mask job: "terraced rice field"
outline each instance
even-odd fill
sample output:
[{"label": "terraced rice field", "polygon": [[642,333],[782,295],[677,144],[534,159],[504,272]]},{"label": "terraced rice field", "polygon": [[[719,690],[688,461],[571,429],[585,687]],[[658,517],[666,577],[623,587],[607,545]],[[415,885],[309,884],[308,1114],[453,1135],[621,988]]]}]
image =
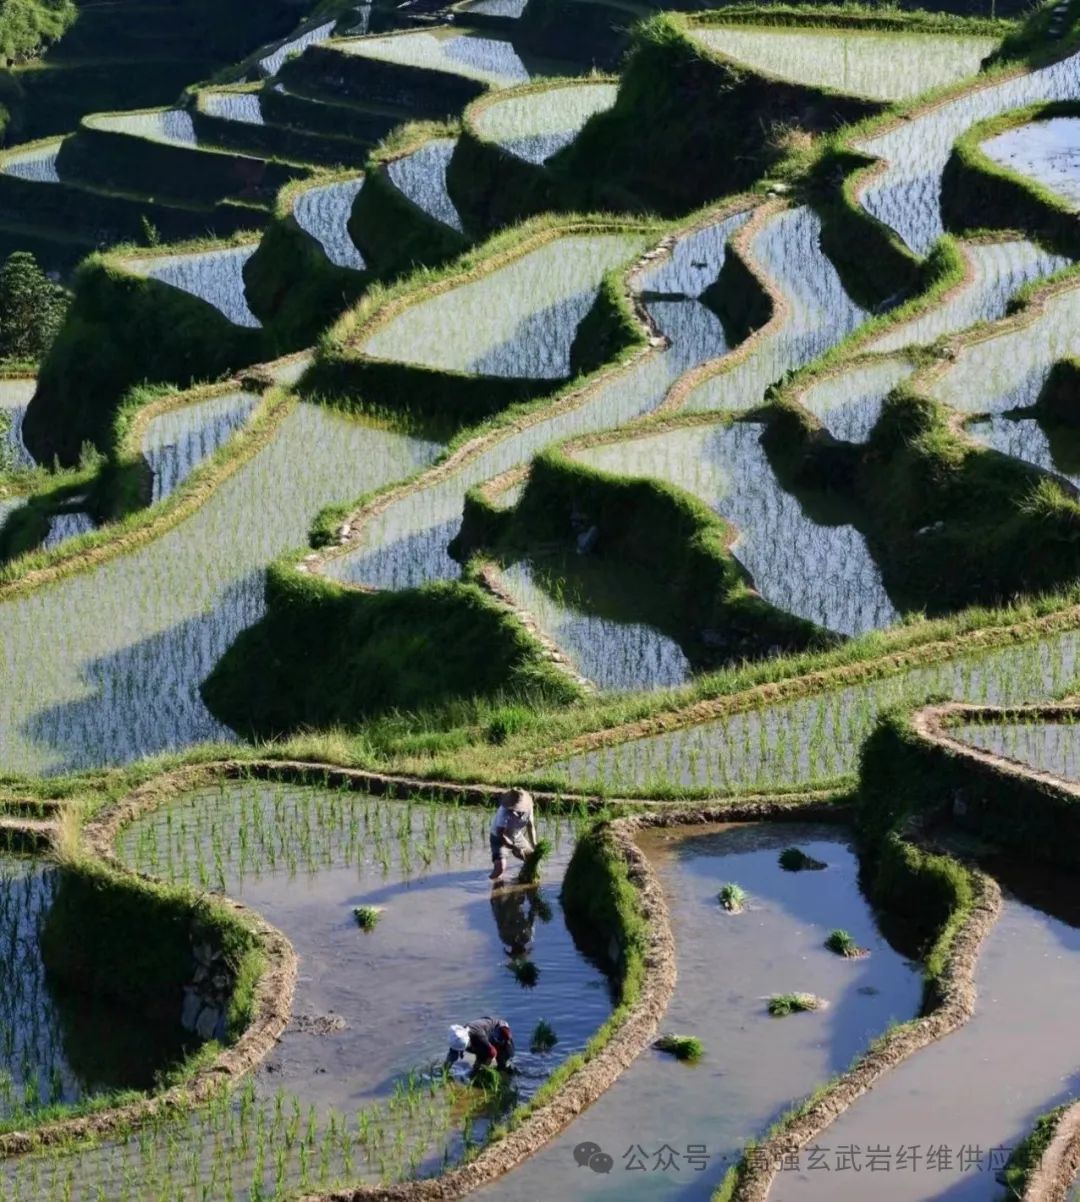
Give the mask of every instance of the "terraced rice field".
[{"label": "terraced rice field", "polygon": [[1080,207],[1080,118],[1060,117],[1034,123],[1000,134],[984,143],[982,149],[993,160],[1015,172],[1030,177],[1059,195],[1073,208]]},{"label": "terraced rice field", "polygon": [[473,124],[480,136],[496,143],[514,155],[531,163],[542,164],[570,144],[590,117],[612,107],[618,91],[614,84],[602,82],[581,82],[531,92],[486,103],[473,117]]},{"label": "terraced rice field", "polygon": [[477,375],[559,380],[571,375],[570,355],[576,331],[594,302],[604,272],[629,259],[641,246],[641,241],[630,236],[575,236],[553,240],[489,276],[413,306],[375,332],[360,348],[367,355],[445,371],[460,371]]},{"label": "terraced rice field", "polygon": [[363,257],[349,236],[347,223],[356,197],[364,184],[362,179],[343,181],[305,189],[296,199],[293,209],[293,215],[299,226],[318,241],[328,259],[337,266],[359,271],[365,268]]},{"label": "terraced rice field", "polygon": [[[882,18],[800,7],[772,27],[593,4],[475,0],[446,9],[299,4],[236,44],[236,63],[126,112],[106,86],[78,130],[22,145],[16,94],[0,174],[4,248],[110,247],[69,278],[72,305],[39,363],[17,343],[17,301],[0,289],[0,554],[0,1201],[21,1202],[328,1202],[335,1197],[787,1201],[795,1198],[1066,1202],[1080,1163],[1079,1046],[1072,1006],[1080,960],[1075,892],[1080,538],[1079,331],[1076,3],[998,20]],[[539,863],[492,874],[491,813],[504,788],[534,790]],[[444,1066],[450,1027],[486,1016],[506,1018],[516,1033],[512,1073]],[[152,6],[115,36],[176,40],[179,14]],[[1024,1161],[1011,1155],[1051,1109],[1056,1136]],[[257,157],[209,144],[199,114],[228,140],[258,147]],[[949,720],[943,698],[992,708]]]},{"label": "terraced rice field", "polygon": [[179,108],[126,113],[97,114],[86,120],[93,128],[176,145],[197,146],[198,140],[190,113]]},{"label": "terraced rice field", "polygon": [[702,45],[746,65],[783,79],[885,101],[905,100],[978,74],[982,62],[998,44],[993,38],[810,29],[730,26],[695,30],[695,37]]},{"label": "terraced rice field", "polygon": [[446,173],[457,141],[453,139],[438,138],[424,144],[418,149],[391,162],[387,169],[390,180],[403,195],[431,218],[459,232],[463,230],[461,218],[447,190]]},{"label": "terraced rice field", "polygon": [[211,305],[235,325],[257,329],[262,325],[248,305],[245,289],[244,268],[254,252],[254,245],[173,255],[126,259],[123,264],[127,269],[188,293],[192,296]]},{"label": "terraced rice field", "polygon": [[395,65],[445,72],[480,82],[493,87],[504,87],[529,79],[529,71],[510,40],[471,32],[463,33],[449,27],[430,32],[409,32],[390,37],[369,37],[364,39],[340,41],[338,48],[344,53]]}]

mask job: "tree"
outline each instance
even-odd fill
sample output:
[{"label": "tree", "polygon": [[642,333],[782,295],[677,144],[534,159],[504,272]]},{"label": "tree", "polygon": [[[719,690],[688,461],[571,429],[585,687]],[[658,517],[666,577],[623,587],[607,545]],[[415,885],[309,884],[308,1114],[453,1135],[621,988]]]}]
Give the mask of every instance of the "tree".
[{"label": "tree", "polygon": [[0,0],[0,59],[6,66],[35,57],[44,45],[61,37],[78,15],[74,0]]},{"label": "tree", "polygon": [[46,353],[63,321],[69,298],[65,290],[48,279],[31,253],[21,251],[12,253],[0,268],[0,359],[38,360]]}]

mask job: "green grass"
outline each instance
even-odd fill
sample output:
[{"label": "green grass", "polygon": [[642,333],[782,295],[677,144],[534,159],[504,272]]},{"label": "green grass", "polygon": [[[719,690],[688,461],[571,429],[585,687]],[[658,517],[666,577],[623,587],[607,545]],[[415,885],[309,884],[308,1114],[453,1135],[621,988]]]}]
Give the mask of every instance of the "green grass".
[{"label": "green grass", "polygon": [[1038,1165],[1054,1137],[1061,1117],[1069,1107],[1066,1103],[1038,1117],[1032,1129],[1013,1150],[1002,1174],[1002,1183],[1009,1198],[1025,1198],[1030,1176]]},{"label": "green grass", "polygon": [[354,908],[353,913],[358,927],[366,933],[374,930],[380,918],[380,908],[368,905],[361,905]]},{"label": "green grass", "polygon": [[812,994],[801,992],[792,992],[774,995],[768,999],[768,1012],[771,1016],[778,1017],[787,1016],[794,1013],[812,1011],[821,1008],[821,1000]]},{"label": "green grass", "polygon": [[670,1033],[666,1033],[655,1041],[653,1045],[657,1050],[670,1054],[680,1061],[688,1063],[695,1063],[702,1057],[704,1050],[701,1040],[696,1037]]},{"label": "green grass", "polygon": [[744,909],[748,894],[736,883],[727,883],[722,886],[717,896],[717,900],[722,908],[732,913],[739,913]]}]

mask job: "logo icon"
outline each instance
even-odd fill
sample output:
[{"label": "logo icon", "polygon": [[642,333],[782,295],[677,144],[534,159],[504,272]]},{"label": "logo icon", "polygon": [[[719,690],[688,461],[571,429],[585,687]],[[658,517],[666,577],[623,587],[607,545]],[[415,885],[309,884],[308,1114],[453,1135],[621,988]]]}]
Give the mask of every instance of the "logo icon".
[{"label": "logo icon", "polygon": [[593,1171],[600,1174],[607,1174],[611,1172],[614,1164],[613,1158],[602,1150],[599,1145],[591,1141],[584,1141],[575,1146],[573,1153],[574,1158],[579,1167],[588,1167]]}]

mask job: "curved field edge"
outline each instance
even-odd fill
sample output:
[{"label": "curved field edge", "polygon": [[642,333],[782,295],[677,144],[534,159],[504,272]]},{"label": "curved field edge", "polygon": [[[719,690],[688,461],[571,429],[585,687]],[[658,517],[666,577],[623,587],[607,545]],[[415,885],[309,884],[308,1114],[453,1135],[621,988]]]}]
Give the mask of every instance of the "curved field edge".
[{"label": "curved field edge", "polygon": [[[1074,722],[1080,713],[1077,703],[1046,704],[1003,707],[950,702],[928,704],[896,715],[878,734],[883,759],[886,755],[905,780],[925,796],[924,806],[941,808],[962,805],[967,816],[993,837],[1035,858],[1073,865],[1080,827],[1080,784],[960,740],[949,732],[967,724],[1046,723]],[[1080,1170],[1080,1103],[1079,1099],[1040,1119],[1024,1150],[1031,1161],[1023,1166],[1023,1202],[1065,1202]]]},{"label": "curved field edge", "polygon": [[[1000,910],[1001,888],[983,872],[917,845],[923,821],[943,813],[962,814],[964,824],[1027,858],[1073,863],[1080,825],[1080,786],[951,738],[949,728],[970,722],[1053,721],[1080,714],[1077,705],[998,707],[945,703],[896,710],[884,716],[863,751],[857,825],[877,865],[869,888],[877,901],[890,892],[923,899],[935,889],[950,903],[927,961],[926,982],[934,1008],[922,1017],[890,1031],[846,1073],[782,1118],[761,1144],[751,1144],[714,1195],[714,1202],[764,1202],[785,1156],[812,1141],[890,1069],[967,1021],[976,1011],[974,973],[979,951]],[[1080,1101],[1051,1115],[1036,1133],[1022,1196],[1026,1202],[1064,1202],[1080,1166]]]},{"label": "curved field edge", "polygon": [[[682,692],[683,704],[672,704],[672,693],[638,701],[641,715],[633,721],[603,726],[603,709],[590,715],[601,719],[600,728],[572,735],[544,748],[529,749],[511,761],[512,769],[534,771],[544,764],[577,753],[691,725],[857,681],[871,679],[910,667],[947,660],[967,652],[1032,639],[1049,631],[1074,628],[1080,621],[1074,590],[1035,598],[1021,606],[967,609],[950,618],[917,622],[856,639],[835,650],[715,674]],[[1044,302],[1063,288],[1075,285],[1078,268],[1071,269],[1026,291],[1018,311],[1000,321],[978,325],[949,341],[957,349],[1033,323],[1044,310]],[[836,353],[796,378],[800,392],[822,374],[860,361],[857,351],[865,336],[861,334],[850,342],[846,354]],[[935,303],[948,296],[960,279],[956,265],[942,274],[943,291],[934,298]],[[949,363],[932,356],[922,374],[920,384]],[[622,430],[645,432],[658,421],[654,416]],[[907,320],[913,310],[898,310],[898,320]],[[577,716],[579,732],[590,716]],[[873,335],[880,335],[884,323],[874,326]],[[672,390],[681,392],[686,376]],[[724,369],[711,364],[712,375]]]},{"label": "curved field edge", "polygon": [[[857,145],[906,124],[963,95],[998,84],[1070,57],[1080,46],[1080,30],[1075,29],[1080,8],[1071,7],[1073,33],[1047,46],[1043,28],[1050,16],[1049,4],[1037,10],[1006,39],[999,51],[977,76],[892,106],[883,113],[849,125],[822,139],[807,162],[794,155],[795,179],[800,174],[823,220],[822,245],[834,262],[850,295],[869,309],[924,292],[929,282],[925,274],[928,260],[920,260],[895,231],[863,207],[861,193],[889,163],[866,152]],[[946,181],[945,198],[956,192],[946,224],[969,230],[977,228],[962,216],[971,200],[971,192],[958,190]],[[1029,231],[1034,238],[1044,237],[1048,210],[1039,206],[1036,211],[1043,224]],[[1014,221],[1003,221],[1002,228],[1012,229]],[[948,182],[952,160],[945,174]],[[962,150],[951,156],[955,162]]]},{"label": "curved field edge", "polygon": [[1050,188],[991,159],[982,148],[983,143],[994,136],[1033,122],[1080,115],[1080,101],[1061,101],[1027,106],[973,125],[955,144],[942,181],[942,213],[947,226],[959,230],[974,228],[1016,229],[1044,243],[1047,247],[1073,258],[1080,257],[1080,214]]},{"label": "curved field edge", "polygon": [[[674,943],[662,889],[627,827],[614,823],[597,825],[578,842],[564,885],[565,904],[588,918],[596,930],[620,949],[616,974],[619,1000],[611,1016],[590,1040],[584,1052],[561,1065],[531,1100],[493,1132],[492,1140],[470,1160],[440,1177],[388,1186],[368,1186],[319,1195],[319,1199],[399,1199],[403,1202],[460,1197],[496,1178],[528,1157],[602,1094],[653,1039],[675,983]],[[234,1044],[195,1069],[184,1083],[113,1109],[46,1122],[34,1131],[0,1135],[0,1157],[17,1155],[33,1149],[125,1132],[159,1117],[194,1108],[256,1066],[271,1049],[289,1020],[298,960],[287,938],[244,906],[226,897],[210,904],[226,921],[241,922],[254,938],[263,958],[261,974],[251,987],[251,1021]],[[187,765],[155,777],[108,804],[83,826],[72,870],[156,897],[196,905],[200,896],[127,869],[113,853],[115,838],[127,824],[180,794],[216,780],[264,777],[306,784],[333,784],[393,796],[416,796],[414,784],[312,762],[218,761]],[[446,787],[441,793],[467,803],[491,804],[492,791]],[[762,807],[750,806],[738,812],[753,817]]]}]

